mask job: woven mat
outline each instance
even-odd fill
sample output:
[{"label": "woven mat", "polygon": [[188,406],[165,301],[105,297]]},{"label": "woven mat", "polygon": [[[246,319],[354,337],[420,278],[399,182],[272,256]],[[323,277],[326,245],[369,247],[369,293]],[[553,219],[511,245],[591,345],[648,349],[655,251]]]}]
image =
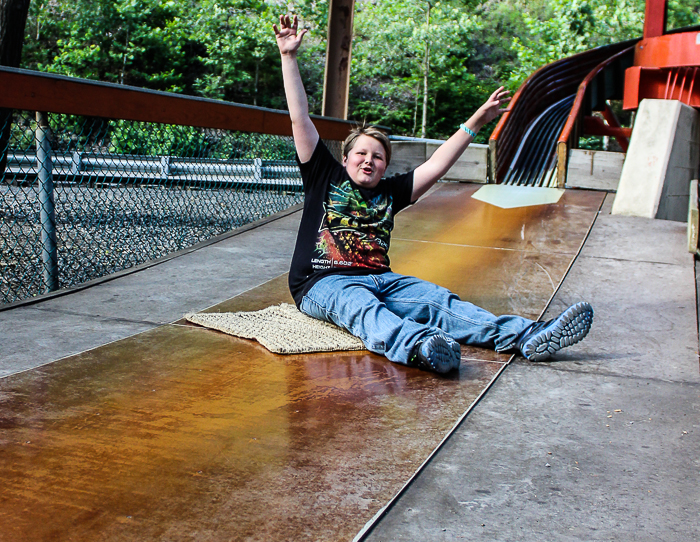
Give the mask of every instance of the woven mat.
[{"label": "woven mat", "polygon": [[184,315],[187,321],[232,335],[248,339],[255,339],[273,353],[288,354],[366,349],[361,340],[335,325],[312,318],[302,313],[293,305],[284,303],[255,312],[201,313]]}]

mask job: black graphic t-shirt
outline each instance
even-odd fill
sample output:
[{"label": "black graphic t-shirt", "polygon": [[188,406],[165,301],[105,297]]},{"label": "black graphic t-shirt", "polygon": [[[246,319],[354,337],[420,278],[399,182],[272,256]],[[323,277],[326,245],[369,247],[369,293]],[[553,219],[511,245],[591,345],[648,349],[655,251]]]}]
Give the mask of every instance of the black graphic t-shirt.
[{"label": "black graphic t-shirt", "polygon": [[304,295],[321,277],[334,273],[351,274],[370,274],[391,271],[388,253],[395,214],[409,205],[413,186],[413,172],[384,179],[373,189],[361,188],[351,180],[345,169],[332,155],[320,139],[310,160],[299,164],[305,193],[304,208],[289,275],[289,288],[298,307]]}]

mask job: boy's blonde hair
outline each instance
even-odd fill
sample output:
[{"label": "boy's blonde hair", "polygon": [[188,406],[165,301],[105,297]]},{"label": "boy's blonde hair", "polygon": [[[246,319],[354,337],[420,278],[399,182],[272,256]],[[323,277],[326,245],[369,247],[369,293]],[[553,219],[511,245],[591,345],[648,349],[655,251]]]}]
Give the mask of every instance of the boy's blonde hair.
[{"label": "boy's blonde hair", "polygon": [[353,148],[359,136],[364,135],[371,137],[379,141],[382,145],[385,151],[386,157],[386,164],[389,165],[391,158],[391,144],[387,135],[382,131],[372,126],[364,125],[352,129],[350,133],[343,143],[342,154],[345,159],[352,148]]}]

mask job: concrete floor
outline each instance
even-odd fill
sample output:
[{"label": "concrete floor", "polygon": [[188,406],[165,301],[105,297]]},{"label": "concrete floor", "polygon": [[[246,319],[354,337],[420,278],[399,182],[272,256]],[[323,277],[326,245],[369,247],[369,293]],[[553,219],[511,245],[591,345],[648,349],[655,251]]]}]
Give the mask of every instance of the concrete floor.
[{"label": "concrete floor", "polygon": [[683,223],[610,216],[610,195],[588,240],[544,317],[551,317],[573,301],[587,298],[595,309],[594,325],[587,339],[572,352],[564,352],[553,362],[529,363],[519,358],[509,366],[426,468],[363,539],[370,541],[427,540],[542,541],[618,540],[623,541],[700,541],[700,484],[700,394],[694,260],[686,251],[686,231]]},{"label": "concrete floor", "polygon": [[[610,216],[608,200],[582,251],[551,304],[550,315],[572,302],[587,298],[597,313],[588,339],[554,361],[535,364],[517,360],[509,365],[439,452],[360,539],[375,540],[700,540],[699,503],[700,399],[694,261],[685,251],[685,224]],[[298,212],[229,239],[140,272],[86,290],[33,305],[0,312],[0,375],[4,376],[41,366],[54,360],[176,321],[186,312],[197,311],[264,283],[287,270],[299,216]]]},{"label": "concrete floor", "polygon": [[186,313],[200,311],[225,299],[240,294],[288,271],[300,217],[298,212],[286,211],[262,222],[260,227],[248,227],[216,243],[210,244],[154,266],[104,282],[90,288],[30,305],[0,311],[0,377],[29,369],[178,320]]}]

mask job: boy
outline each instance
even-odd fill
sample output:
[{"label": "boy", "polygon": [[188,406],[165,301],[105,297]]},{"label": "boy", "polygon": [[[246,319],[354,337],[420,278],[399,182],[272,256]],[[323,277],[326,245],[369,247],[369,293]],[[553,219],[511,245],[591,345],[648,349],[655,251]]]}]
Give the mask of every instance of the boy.
[{"label": "boy", "polygon": [[391,361],[445,374],[460,366],[460,343],[491,348],[501,351],[517,348],[530,361],[541,361],[561,348],[582,340],[590,328],[593,312],[589,304],[579,303],[570,307],[554,320],[537,323],[518,316],[507,315],[498,317],[459,298],[444,288],[422,280],[392,273],[389,266],[388,250],[394,215],[417,200],[445,174],[467,147],[481,127],[505,111],[501,106],[509,101],[508,92],[499,88],[455,134],[436,150],[431,158],[412,172],[387,179],[382,178],[391,158],[391,143],[381,131],[368,127],[354,129],[344,143],[342,165],[336,161],[322,142],[309,116],[307,97],[300,77],[296,56],[306,30],[297,31],[299,19],[280,16],[280,26],[274,29],[281,56],[284,85],[305,193],[304,208],[289,276],[289,286],[298,308],[307,315],[336,324],[359,337],[370,351],[386,356]]}]

